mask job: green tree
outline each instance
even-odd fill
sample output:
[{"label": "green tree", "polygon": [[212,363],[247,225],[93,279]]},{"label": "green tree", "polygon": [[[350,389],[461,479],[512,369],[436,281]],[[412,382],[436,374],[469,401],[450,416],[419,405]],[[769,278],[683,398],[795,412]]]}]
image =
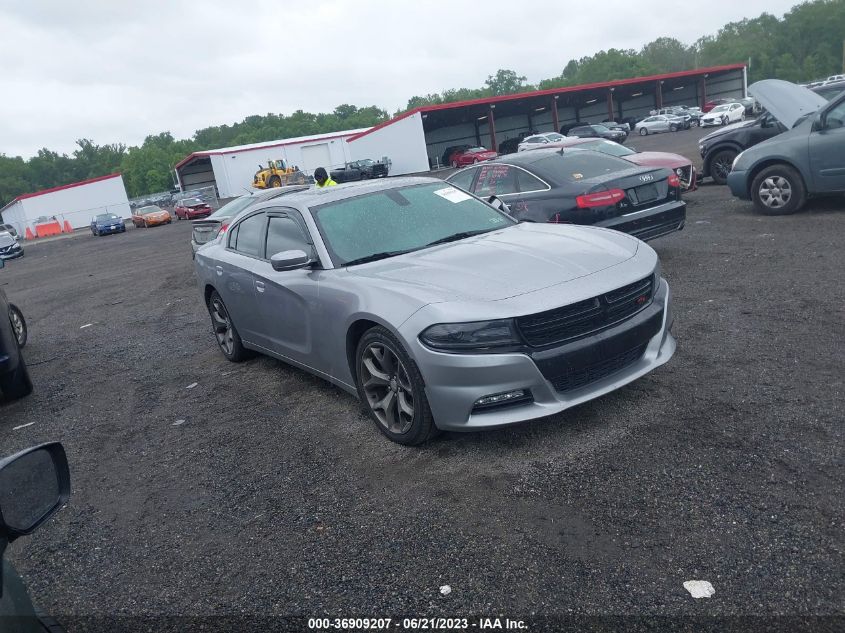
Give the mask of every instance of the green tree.
[{"label": "green tree", "polygon": [[500,69],[494,75],[490,75],[485,82],[485,88],[489,95],[498,96],[523,92],[532,88],[526,82],[526,77],[518,75],[514,70]]}]

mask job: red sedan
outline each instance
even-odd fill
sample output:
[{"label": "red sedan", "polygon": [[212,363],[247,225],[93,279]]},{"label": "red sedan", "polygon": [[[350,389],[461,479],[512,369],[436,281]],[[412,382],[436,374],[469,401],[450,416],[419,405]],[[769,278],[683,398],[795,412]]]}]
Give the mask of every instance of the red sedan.
[{"label": "red sedan", "polygon": [[494,151],[481,147],[471,147],[471,148],[455,152],[450,157],[450,163],[453,168],[462,167],[472,164],[493,159],[498,157],[498,153]]},{"label": "red sedan", "polygon": [[640,152],[610,140],[593,138],[568,138],[562,141],[536,146],[540,148],[563,147],[575,147],[592,150],[619,157],[640,166],[663,167],[671,169],[680,179],[681,187],[685,190],[696,190],[696,173],[692,161],[678,154],[663,152]]},{"label": "red sedan", "polygon": [[174,208],[174,212],[178,220],[186,219],[190,220],[208,217],[214,211],[209,204],[197,198],[189,198],[180,200]]},{"label": "red sedan", "polygon": [[718,105],[721,105],[727,103],[732,103],[738,100],[730,99],[721,98],[717,99],[714,99],[706,102],[702,108],[702,112],[707,113],[709,112]]}]

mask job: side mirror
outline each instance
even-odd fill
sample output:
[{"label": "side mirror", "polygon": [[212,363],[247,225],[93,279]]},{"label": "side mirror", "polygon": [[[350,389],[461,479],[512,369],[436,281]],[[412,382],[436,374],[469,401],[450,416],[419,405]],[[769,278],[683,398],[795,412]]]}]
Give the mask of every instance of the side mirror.
[{"label": "side mirror", "polygon": [[312,261],[308,254],[301,250],[290,250],[277,253],[270,258],[271,265],[274,270],[279,272],[293,270],[306,267],[312,263]]},{"label": "side mirror", "polygon": [[487,203],[494,207],[496,209],[505,213],[509,213],[509,208],[501,199],[494,195],[492,195],[487,199]]},{"label": "side mirror", "polygon": [[813,121],[812,126],[812,131],[820,131],[824,129],[826,124],[825,121],[824,116],[820,114],[816,114]]},{"label": "side mirror", "polygon": [[32,447],[0,461],[0,537],[4,537],[10,542],[21,536],[30,534],[55,513],[69,499],[70,489],[70,477],[66,455],[62,443],[54,442]]}]

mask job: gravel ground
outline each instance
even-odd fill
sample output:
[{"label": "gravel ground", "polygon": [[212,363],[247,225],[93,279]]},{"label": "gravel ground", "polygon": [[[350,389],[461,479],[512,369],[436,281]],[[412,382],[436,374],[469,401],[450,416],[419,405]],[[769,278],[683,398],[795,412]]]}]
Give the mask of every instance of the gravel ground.
[{"label": "gravel ground", "polygon": [[[814,203],[798,215],[772,219],[754,214],[750,204],[734,200],[726,189],[706,184],[690,195],[686,230],[654,242],[674,294],[678,351],[671,363],[618,392],[554,417],[504,430],[471,434],[447,434],[418,449],[388,443],[362,414],[354,399],[314,377],[265,357],[239,365],[227,363],[217,350],[191,267],[188,222],[100,238],[86,235],[27,247],[27,255],[0,272],[0,283],[30,321],[30,343],[25,352],[37,391],[19,403],[0,403],[0,455],[46,440],[63,441],[71,463],[74,490],[69,505],[31,537],[17,541],[7,551],[41,606],[79,632],[91,628],[79,616],[505,616],[530,619],[532,630],[561,630],[577,616],[626,616],[611,629],[660,617],[658,630],[677,629],[677,619],[729,629],[834,630],[843,624],[843,335],[845,206],[840,199]],[[697,155],[698,130],[629,140],[631,146]],[[708,580],[717,592],[710,599],[694,600],[682,586],[686,580]]]}]

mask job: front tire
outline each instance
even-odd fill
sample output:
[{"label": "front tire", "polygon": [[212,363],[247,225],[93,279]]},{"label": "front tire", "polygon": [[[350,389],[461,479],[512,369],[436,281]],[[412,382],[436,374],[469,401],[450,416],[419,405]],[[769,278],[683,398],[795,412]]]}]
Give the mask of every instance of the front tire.
[{"label": "front tire", "polygon": [[281,181],[280,177],[276,176],[274,176],[270,178],[269,183],[269,187],[273,188],[277,188],[281,187]]},{"label": "front tire", "polygon": [[28,338],[28,331],[26,323],[22,313],[15,305],[9,304],[9,317],[19,348],[24,348]]},{"label": "front tire", "polygon": [[356,352],[356,384],[359,396],[370,417],[380,431],[392,441],[405,445],[419,445],[438,433],[426,396],[424,382],[418,368],[399,341],[385,328],[378,326],[367,331],[359,341]]},{"label": "front tire", "polygon": [[641,136],[645,136],[648,135],[648,129],[644,127],[642,128],[640,128],[639,133]]},{"label": "front tire", "polygon": [[669,130],[670,128],[670,132],[677,132],[678,130],[678,126],[675,124],[671,124]]},{"label": "front tire", "polygon": [[806,191],[800,175],[797,171],[786,165],[774,165],[764,169],[754,178],[751,188],[751,196],[757,211],[765,215],[786,215],[795,213],[803,206],[806,198]]},{"label": "front tire", "polygon": [[0,374],[0,390],[7,399],[12,400],[16,400],[24,397],[30,394],[33,390],[33,386],[26,366],[23,357],[21,356],[17,367],[11,372],[4,374]]},{"label": "front tire", "polygon": [[717,152],[710,161],[709,172],[714,182],[719,185],[725,185],[727,182],[727,177],[731,170],[733,162],[737,154],[734,150],[726,149]]},{"label": "front tire", "polygon": [[213,291],[209,297],[207,305],[215,336],[222,353],[230,362],[240,362],[254,356],[253,352],[245,348],[225,305],[222,299],[217,291]]}]

